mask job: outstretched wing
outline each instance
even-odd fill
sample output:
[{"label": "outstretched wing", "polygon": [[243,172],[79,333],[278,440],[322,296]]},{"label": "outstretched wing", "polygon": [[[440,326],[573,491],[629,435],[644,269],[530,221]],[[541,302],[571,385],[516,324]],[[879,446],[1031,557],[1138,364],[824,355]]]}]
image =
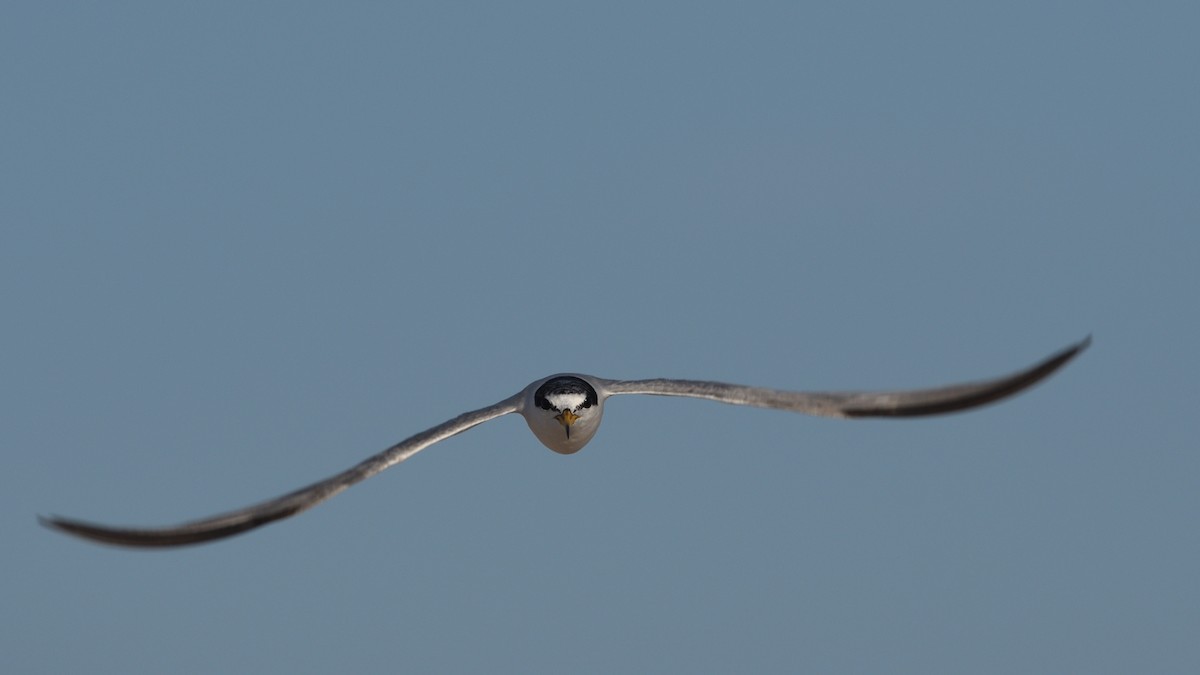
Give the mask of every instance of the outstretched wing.
[{"label": "outstretched wing", "polygon": [[604,381],[609,394],[642,394],[699,398],[732,404],[785,410],[813,415],[846,418],[869,417],[904,417],[942,414],[978,407],[1020,392],[1050,375],[1090,345],[1090,337],[1022,371],[994,379],[928,389],[882,392],[845,392],[823,393],[786,391],[707,381],[664,379]]},{"label": "outstretched wing", "polygon": [[330,498],[349,487],[407,459],[427,447],[496,417],[518,411],[520,398],[518,394],[494,405],[466,413],[411,437],[336,475],[276,498],[237,510],[173,526],[157,528],[112,527],[54,516],[38,518],[44,525],[85,538],[106,543],[138,547],[165,547],[199,543],[230,536],[294,515]]}]

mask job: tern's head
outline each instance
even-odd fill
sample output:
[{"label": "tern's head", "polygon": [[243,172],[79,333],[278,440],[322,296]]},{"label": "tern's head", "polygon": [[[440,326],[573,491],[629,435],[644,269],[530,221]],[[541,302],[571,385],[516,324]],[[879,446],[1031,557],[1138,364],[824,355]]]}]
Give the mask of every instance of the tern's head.
[{"label": "tern's head", "polygon": [[530,429],[541,442],[550,449],[561,454],[572,454],[581,449],[594,435],[601,420],[603,403],[594,386],[583,377],[574,375],[556,375],[531,385],[527,390],[525,404],[522,413]]}]

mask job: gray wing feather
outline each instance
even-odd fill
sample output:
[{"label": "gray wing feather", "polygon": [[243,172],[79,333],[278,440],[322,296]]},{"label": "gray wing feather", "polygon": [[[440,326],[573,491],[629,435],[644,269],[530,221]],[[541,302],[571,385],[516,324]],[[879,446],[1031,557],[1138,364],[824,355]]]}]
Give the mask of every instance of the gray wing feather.
[{"label": "gray wing feather", "polygon": [[869,417],[901,417],[943,414],[981,406],[1017,393],[1045,378],[1064,365],[1090,344],[1090,337],[1024,370],[1000,378],[928,389],[881,392],[794,392],[707,381],[664,379],[609,381],[604,383],[611,394],[642,394],[699,398],[732,404],[785,410],[813,415],[846,418]]},{"label": "gray wing feather", "polygon": [[156,528],[138,528],[112,527],[54,516],[38,518],[44,525],[78,536],[106,543],[139,547],[165,547],[199,543],[230,536],[297,514],[382,471],[405,460],[427,447],[496,417],[518,411],[520,399],[519,394],[491,406],[465,413],[398,443],[345,471],[282,496],[244,508],[175,526]]}]

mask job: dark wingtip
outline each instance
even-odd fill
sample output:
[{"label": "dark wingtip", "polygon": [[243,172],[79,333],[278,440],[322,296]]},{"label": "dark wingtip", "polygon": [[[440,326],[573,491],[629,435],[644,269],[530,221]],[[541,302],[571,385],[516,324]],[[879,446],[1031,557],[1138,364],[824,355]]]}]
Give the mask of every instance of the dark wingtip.
[{"label": "dark wingtip", "polygon": [[198,544],[239,534],[290,514],[286,512],[281,515],[273,514],[268,517],[249,519],[206,529],[191,529],[186,527],[154,529],[112,527],[56,516],[38,516],[39,522],[44,526],[67,534],[103,544],[139,548],[162,548]]},{"label": "dark wingtip", "polygon": [[45,516],[38,514],[37,519],[40,524],[49,529],[95,541],[107,543],[121,543],[110,535],[110,529],[104,527],[55,515]]},{"label": "dark wingtip", "polygon": [[76,521],[56,515],[45,515],[37,514],[37,520],[40,525],[52,530],[69,533],[74,533],[76,530],[72,526]]},{"label": "dark wingtip", "polygon": [[1064,349],[1058,353],[1048,358],[1036,369],[1044,372],[1043,377],[1052,373],[1064,365],[1089,347],[1092,341],[1092,335],[1088,334],[1084,339]]},{"label": "dark wingtip", "polygon": [[44,516],[38,513],[37,519],[40,524],[49,529],[92,540],[112,543],[104,534],[107,528],[55,515]]},{"label": "dark wingtip", "polygon": [[1043,380],[1061,368],[1089,346],[1093,337],[1089,335],[1082,340],[1022,371],[990,381],[949,388],[943,392],[955,394],[948,397],[939,397],[905,406],[890,408],[847,408],[842,411],[848,417],[913,417],[949,413],[974,408],[1006,398],[1024,390]]}]

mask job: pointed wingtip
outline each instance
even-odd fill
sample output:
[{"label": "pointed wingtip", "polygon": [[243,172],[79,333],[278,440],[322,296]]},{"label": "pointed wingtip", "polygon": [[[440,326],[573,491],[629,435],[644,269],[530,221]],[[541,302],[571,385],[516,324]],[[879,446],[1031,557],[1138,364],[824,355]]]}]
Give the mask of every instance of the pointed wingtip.
[{"label": "pointed wingtip", "polygon": [[60,517],[53,515],[48,515],[36,514],[36,518],[39,524],[49,529],[54,529],[56,530],[61,529],[59,525]]},{"label": "pointed wingtip", "polygon": [[1068,361],[1087,349],[1092,344],[1092,334],[1089,333],[1085,338],[1065,349],[1056,357],[1062,359],[1062,363]]},{"label": "pointed wingtip", "polygon": [[79,529],[82,523],[60,516],[52,514],[48,515],[37,514],[36,517],[39,524],[49,529],[70,534],[80,535]]},{"label": "pointed wingtip", "polygon": [[1031,384],[1048,376],[1072,360],[1089,347],[1092,341],[1092,335],[1088,334],[1085,338],[1078,342],[1065,348],[1056,354],[1046,359],[1042,363],[1028,371],[1028,375],[1032,376],[1028,383]]},{"label": "pointed wingtip", "polygon": [[67,534],[89,538],[86,533],[87,527],[78,521],[74,521],[68,518],[52,514],[48,515],[37,514],[36,517],[39,524],[44,527],[51,530]]}]

